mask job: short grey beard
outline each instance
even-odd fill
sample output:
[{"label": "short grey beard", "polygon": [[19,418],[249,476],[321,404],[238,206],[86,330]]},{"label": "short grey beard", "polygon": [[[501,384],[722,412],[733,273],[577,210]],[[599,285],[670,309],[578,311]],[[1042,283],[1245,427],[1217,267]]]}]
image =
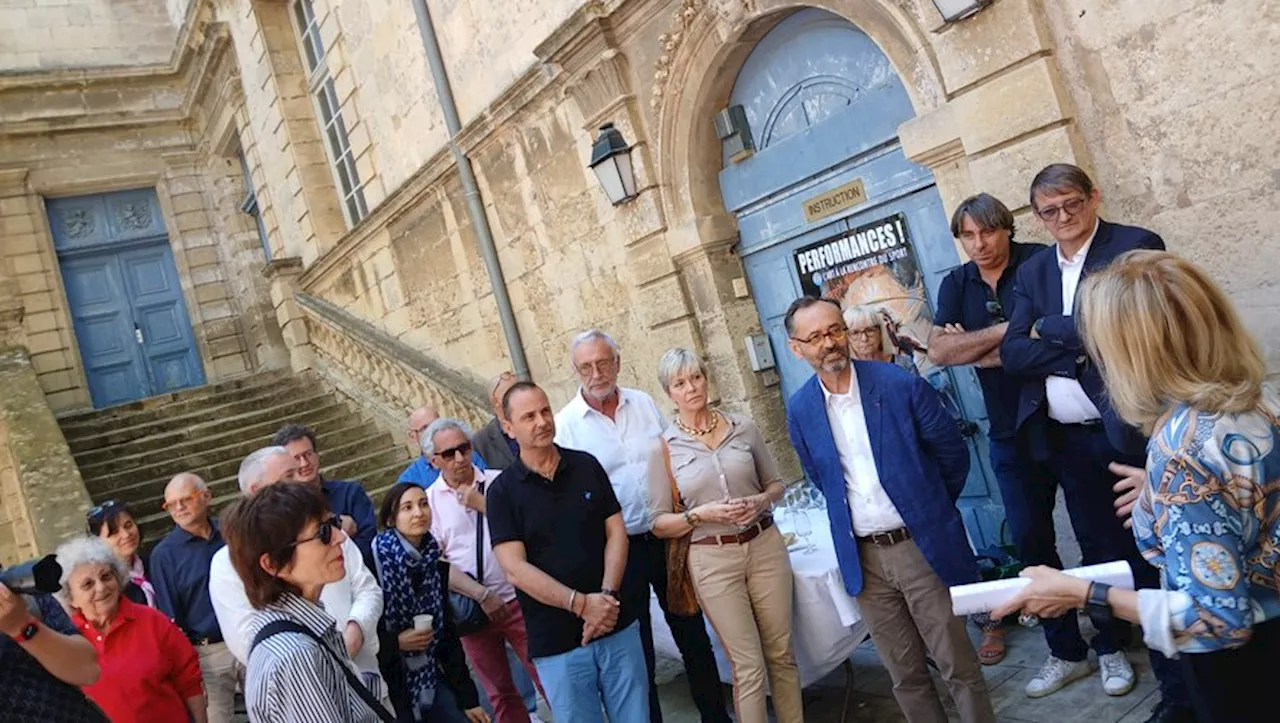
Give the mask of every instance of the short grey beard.
[{"label": "short grey beard", "polygon": [[618,393],[618,386],[615,382],[607,393],[602,396],[598,396],[594,394],[584,385],[583,388],[583,392],[597,402],[602,403],[615,394]]},{"label": "short grey beard", "polygon": [[847,357],[843,357],[837,362],[823,362],[820,368],[829,373],[841,372],[848,368],[850,364],[850,359]]}]

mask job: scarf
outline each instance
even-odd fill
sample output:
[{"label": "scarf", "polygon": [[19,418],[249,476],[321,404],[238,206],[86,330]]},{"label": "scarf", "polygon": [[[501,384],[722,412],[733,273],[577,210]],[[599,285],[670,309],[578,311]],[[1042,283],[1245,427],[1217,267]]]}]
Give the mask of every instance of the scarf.
[{"label": "scarf", "polygon": [[147,606],[154,608],[156,607],[156,596],[155,589],[145,576],[145,571],[141,557],[137,555],[134,555],[129,571],[131,581],[143,591]]},{"label": "scarf", "polygon": [[373,551],[381,571],[384,602],[383,621],[388,631],[395,635],[413,627],[413,617],[422,614],[433,615],[434,638],[424,652],[402,653],[406,672],[406,684],[416,719],[422,720],[434,702],[439,673],[434,655],[444,621],[444,592],[438,567],[441,557],[441,551],[435,539],[428,533],[417,548],[392,528],[378,533],[373,542]]}]

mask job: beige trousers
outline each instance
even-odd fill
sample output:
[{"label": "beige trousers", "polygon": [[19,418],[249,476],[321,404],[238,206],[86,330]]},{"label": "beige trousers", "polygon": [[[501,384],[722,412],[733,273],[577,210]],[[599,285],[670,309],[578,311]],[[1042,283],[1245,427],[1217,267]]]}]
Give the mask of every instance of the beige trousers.
[{"label": "beige trousers", "polygon": [[934,572],[913,540],[883,547],[858,542],[864,588],[857,600],[875,646],[892,679],[895,698],[909,723],[946,723],[948,719],[933,683],[926,662],[926,652],[935,661],[964,723],[994,723],[995,717],[984,675],[962,618],[953,616],[948,586]]},{"label": "beige trousers", "polygon": [[767,675],[778,723],[804,723],[800,681],[791,641],[793,576],[785,544],[775,525],[745,544],[715,545],[691,545],[689,559],[690,572],[703,611],[723,645],[733,668],[734,701],[737,720],[741,723],[768,723],[765,681]]},{"label": "beige trousers", "polygon": [[223,642],[196,647],[203,679],[203,683],[207,706],[208,723],[232,723],[235,718],[234,702],[237,683],[243,675],[243,669]]}]

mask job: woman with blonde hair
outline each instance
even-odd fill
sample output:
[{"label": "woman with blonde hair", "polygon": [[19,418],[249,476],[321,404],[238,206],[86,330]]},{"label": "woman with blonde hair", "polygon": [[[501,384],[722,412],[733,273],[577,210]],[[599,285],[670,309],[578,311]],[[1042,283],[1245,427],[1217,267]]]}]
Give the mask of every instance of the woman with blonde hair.
[{"label": "woman with blonde hair", "polygon": [[1089,354],[1098,361],[1113,405],[1120,416],[1149,434],[1147,474],[1132,511],[1132,528],[1142,555],[1163,571],[1162,590],[1119,591],[1039,566],[1023,573],[1033,581],[996,615],[1017,610],[1048,617],[1084,607],[1142,624],[1146,645],[1167,655],[1180,656],[1199,722],[1274,720],[1275,713],[1266,703],[1266,689],[1280,663],[1280,440],[1280,396],[1265,382],[1266,368],[1261,351],[1222,290],[1198,267],[1167,252],[1133,251],[1084,281],[1078,311]]}]

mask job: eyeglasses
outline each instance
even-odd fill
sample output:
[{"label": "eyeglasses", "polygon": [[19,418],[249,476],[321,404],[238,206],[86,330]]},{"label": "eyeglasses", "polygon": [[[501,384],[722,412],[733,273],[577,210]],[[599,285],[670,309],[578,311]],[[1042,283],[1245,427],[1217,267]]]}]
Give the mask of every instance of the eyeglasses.
[{"label": "eyeglasses", "polygon": [[193,493],[188,495],[171,501],[167,500],[161,504],[162,509],[168,511],[178,508],[195,505],[202,497],[204,493]]},{"label": "eyeglasses", "polygon": [[880,336],[881,330],[878,325],[859,329],[847,331],[847,335],[851,337],[870,338],[874,338]]},{"label": "eyeglasses", "polygon": [[489,391],[489,396],[493,396],[501,385],[508,379],[514,379],[515,377],[514,373],[508,371],[501,374],[495,379]]},{"label": "eyeglasses", "polygon": [[341,530],[341,524],[340,520],[337,516],[333,516],[328,519],[321,522],[315,535],[301,540],[296,540],[292,543],[288,545],[285,549],[291,549],[315,540],[320,541],[322,545],[328,545],[332,542],[334,530]]},{"label": "eyeglasses", "polygon": [[86,518],[88,522],[101,521],[111,510],[125,507],[124,503],[112,499],[92,508],[87,514]]},{"label": "eyeglasses", "polygon": [[843,326],[830,328],[824,331],[818,331],[803,339],[794,337],[790,337],[799,343],[811,346],[819,344],[829,339],[838,345],[846,343],[849,335],[849,330]]},{"label": "eyeglasses", "polygon": [[1077,198],[1066,202],[1059,206],[1051,206],[1035,210],[1037,214],[1043,221],[1056,221],[1061,213],[1065,213],[1067,217],[1073,217],[1079,213],[1087,201],[1087,198]]},{"label": "eyeglasses", "polygon": [[999,300],[988,300],[985,304],[985,309],[995,322],[1002,323],[1007,320],[1001,303]]},{"label": "eyeglasses", "polygon": [[452,460],[459,454],[465,457],[470,455],[472,449],[472,445],[469,441],[455,447],[437,451],[438,455],[447,460]]},{"label": "eyeglasses", "polygon": [[606,359],[593,363],[584,363],[576,366],[575,371],[580,377],[587,378],[591,378],[597,374],[601,376],[606,376],[616,371],[617,366],[616,359]]}]

